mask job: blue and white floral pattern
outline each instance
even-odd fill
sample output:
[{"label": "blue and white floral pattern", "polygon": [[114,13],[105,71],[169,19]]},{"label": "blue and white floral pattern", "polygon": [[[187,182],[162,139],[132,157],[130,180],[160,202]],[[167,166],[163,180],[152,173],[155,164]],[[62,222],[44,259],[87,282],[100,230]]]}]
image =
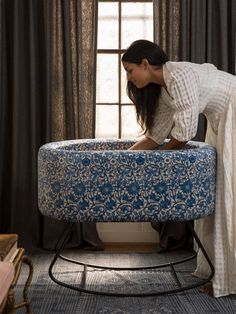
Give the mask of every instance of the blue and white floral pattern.
[{"label": "blue and white floral pattern", "polygon": [[150,151],[134,151],[126,150],[135,142],[131,140],[105,140],[87,139],[83,140],[63,141],[46,144],[40,148],[38,156],[38,181],[39,209],[45,215],[62,221],[79,222],[106,222],[131,221],[136,222],[179,220],[194,220],[209,215],[214,211],[215,203],[216,168],[216,150],[211,146],[203,143],[191,142],[183,149],[179,150],[165,151],[156,150]]}]

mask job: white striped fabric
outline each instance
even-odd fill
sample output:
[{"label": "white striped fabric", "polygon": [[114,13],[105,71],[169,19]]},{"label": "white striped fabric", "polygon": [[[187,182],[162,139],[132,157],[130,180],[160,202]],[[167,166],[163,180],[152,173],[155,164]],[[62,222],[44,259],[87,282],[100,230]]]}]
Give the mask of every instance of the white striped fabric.
[{"label": "white striped fabric", "polygon": [[217,129],[219,120],[219,114],[223,112],[228,103],[233,90],[236,88],[236,77],[222,71],[217,70],[216,66],[209,64],[198,64],[186,62],[167,62],[163,68],[164,81],[167,87],[167,92],[163,87],[154,119],[154,124],[152,129],[145,135],[151,138],[160,145],[170,133],[175,138],[180,141],[187,141],[191,139],[195,136],[197,131],[198,117],[200,113],[204,113],[212,125],[213,129]]},{"label": "white striped fabric", "polygon": [[[171,133],[173,137],[181,141],[189,140],[195,135],[197,128],[198,116],[201,112],[205,115],[208,121],[208,125],[206,141],[217,148],[217,186],[215,214],[211,216],[198,221],[196,225],[197,232],[207,251],[214,262],[215,268],[215,274],[213,281],[214,296],[218,297],[236,293],[236,77],[232,75],[216,69],[216,67],[210,64],[197,64],[185,62],[167,62],[163,69],[164,79],[167,87],[167,91],[162,91],[159,104],[154,121],[154,125],[152,130],[146,134],[159,144]],[[198,263],[195,275],[201,277],[207,276],[209,270],[201,254],[198,254]]]}]

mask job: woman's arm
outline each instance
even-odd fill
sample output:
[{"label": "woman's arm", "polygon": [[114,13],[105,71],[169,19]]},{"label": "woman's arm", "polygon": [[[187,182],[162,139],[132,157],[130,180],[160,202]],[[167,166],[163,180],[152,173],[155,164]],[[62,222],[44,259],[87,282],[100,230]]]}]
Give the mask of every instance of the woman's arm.
[{"label": "woman's arm", "polygon": [[156,149],[165,150],[180,149],[188,142],[181,142],[177,140],[172,137],[168,142],[164,143],[164,145],[160,145],[151,139],[147,137],[146,137],[142,139],[129,148],[131,150],[151,150]]},{"label": "woman's arm", "polygon": [[180,149],[188,142],[184,141],[186,142],[181,142],[172,137],[171,136],[170,140],[163,145],[158,149],[163,150],[169,150]]},{"label": "woman's arm", "polygon": [[132,146],[128,149],[133,150],[151,150],[155,149],[159,146],[156,142],[149,138],[148,137],[144,137],[144,138],[137,142]]}]

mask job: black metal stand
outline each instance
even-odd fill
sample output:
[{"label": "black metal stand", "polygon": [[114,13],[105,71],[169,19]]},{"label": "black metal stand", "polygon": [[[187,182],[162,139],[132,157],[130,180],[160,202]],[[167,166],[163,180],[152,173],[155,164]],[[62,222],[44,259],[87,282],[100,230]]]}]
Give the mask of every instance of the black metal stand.
[{"label": "black metal stand", "polygon": [[[86,264],[66,257],[61,255],[60,253],[67,241],[71,232],[72,227],[74,223],[68,223],[65,230],[60,238],[59,238],[55,255],[49,267],[49,275],[52,280],[56,283],[64,287],[81,292],[99,295],[103,295],[121,297],[138,297],[153,296],[176,293],[195,288],[204,285],[212,279],[214,275],[214,268],[212,263],[197,235],[195,232],[191,222],[187,222],[188,227],[207,261],[210,267],[211,271],[210,275],[205,279],[199,279],[197,283],[195,282],[191,284],[184,286],[183,287],[179,280],[174,266],[178,264],[184,263],[196,257],[197,253],[195,253],[191,256],[174,262],[151,266],[129,268],[109,267],[90,264]],[[163,291],[157,291],[145,293],[119,293],[99,291],[87,289],[85,288],[86,284],[86,280],[87,270],[88,267],[102,269],[121,271],[128,270],[132,271],[163,268],[166,267],[170,267],[177,286],[176,288]],[[80,265],[84,267],[82,280],[79,287],[71,284],[68,284],[59,280],[54,276],[53,272],[53,268],[58,258],[60,258],[68,262]]]}]

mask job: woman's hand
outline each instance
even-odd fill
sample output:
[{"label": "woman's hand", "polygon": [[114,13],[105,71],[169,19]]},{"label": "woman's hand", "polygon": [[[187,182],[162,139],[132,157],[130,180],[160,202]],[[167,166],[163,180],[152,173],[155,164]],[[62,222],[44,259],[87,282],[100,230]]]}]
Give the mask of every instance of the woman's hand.
[{"label": "woman's hand", "polygon": [[188,142],[181,142],[173,138],[173,137],[167,142],[162,145],[157,144],[156,142],[151,139],[147,137],[145,137],[139,141],[129,148],[129,150],[154,150],[152,149],[169,150],[180,149]]},{"label": "woman's hand", "polygon": [[169,141],[165,143],[161,146],[158,148],[161,150],[171,150],[184,148],[182,147],[188,142],[181,142],[172,137],[171,137]]}]

